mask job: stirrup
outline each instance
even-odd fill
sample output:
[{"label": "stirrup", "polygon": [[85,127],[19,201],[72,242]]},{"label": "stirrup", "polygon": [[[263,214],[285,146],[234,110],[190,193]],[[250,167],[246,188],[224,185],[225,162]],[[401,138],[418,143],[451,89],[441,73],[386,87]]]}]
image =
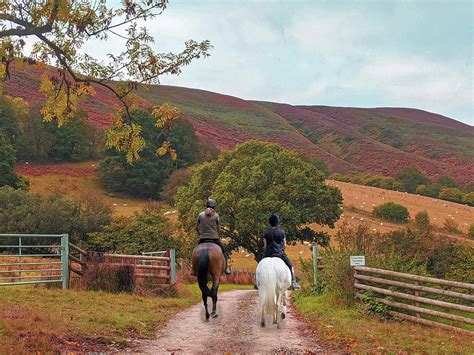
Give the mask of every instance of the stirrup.
[{"label": "stirrup", "polygon": [[226,276],[227,275],[231,275],[232,273],[232,271],[230,269],[226,268],[224,272]]}]

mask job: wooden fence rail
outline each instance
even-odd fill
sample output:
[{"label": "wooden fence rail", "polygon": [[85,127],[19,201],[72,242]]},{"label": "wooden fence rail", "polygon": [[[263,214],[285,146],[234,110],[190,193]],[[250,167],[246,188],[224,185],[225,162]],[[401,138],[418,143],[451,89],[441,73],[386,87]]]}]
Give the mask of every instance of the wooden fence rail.
[{"label": "wooden fence rail", "polygon": [[[103,263],[114,266],[123,265],[132,265],[134,270],[134,275],[138,284],[142,283],[147,278],[152,278],[160,281],[155,284],[162,285],[170,285],[174,284],[176,276],[175,267],[175,249],[167,249],[166,251],[154,252],[145,252],[144,255],[133,255],[102,253],[86,251],[75,245],[70,243],[69,246],[70,251],[69,258],[69,270],[80,277],[83,277],[88,267],[91,263]],[[164,255],[162,256],[154,256],[156,255]]]},{"label": "wooden fence rail", "polygon": [[[372,298],[379,302],[389,306],[389,315],[418,323],[473,335],[473,331],[460,327],[457,323],[473,325],[474,321],[474,284],[446,280],[409,274],[374,268],[362,266],[355,266],[354,271],[355,287],[358,291],[356,295],[359,299],[366,299],[362,291],[371,291],[382,296]],[[446,324],[439,321],[439,317],[454,322],[455,325]],[[431,286],[420,285],[420,283],[427,283]],[[455,288],[456,291],[450,290],[445,288]],[[429,298],[434,294],[437,299]],[[365,274],[377,274],[377,277]],[[394,278],[402,279],[403,281],[392,279]],[[388,295],[389,299],[383,297]],[[452,313],[457,311],[458,315]],[[391,300],[397,298],[398,301]],[[438,310],[433,308],[442,308]]]}]

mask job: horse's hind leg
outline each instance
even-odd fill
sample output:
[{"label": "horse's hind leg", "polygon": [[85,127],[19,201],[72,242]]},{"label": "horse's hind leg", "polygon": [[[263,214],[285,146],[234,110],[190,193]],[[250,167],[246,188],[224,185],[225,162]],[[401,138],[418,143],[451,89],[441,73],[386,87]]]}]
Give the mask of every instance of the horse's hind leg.
[{"label": "horse's hind leg", "polygon": [[283,309],[284,309],[282,313],[281,314],[281,318],[284,319],[286,318],[287,308],[287,300],[286,291],[283,291],[281,296],[283,305]]},{"label": "horse's hind leg", "polygon": [[209,321],[210,315],[208,311],[207,297],[208,296],[204,295],[202,297],[205,308],[205,311],[206,321]]},{"label": "horse's hind leg", "polygon": [[263,304],[262,306],[261,322],[260,324],[262,328],[266,326],[265,319],[264,308]]},{"label": "horse's hind leg", "polygon": [[278,317],[279,307],[280,299],[280,295],[277,290],[276,297],[276,302],[274,306],[273,319],[273,324],[278,324]]},{"label": "horse's hind leg", "polygon": [[211,315],[213,318],[217,318],[218,316],[216,308],[217,302],[217,291],[212,297],[213,306],[212,310]]},{"label": "horse's hind leg", "polygon": [[212,318],[216,318],[218,317],[217,310],[217,300],[218,300],[217,296],[219,284],[218,283],[219,280],[214,279],[214,280],[211,292],[212,292],[212,298],[213,306],[211,314]]}]

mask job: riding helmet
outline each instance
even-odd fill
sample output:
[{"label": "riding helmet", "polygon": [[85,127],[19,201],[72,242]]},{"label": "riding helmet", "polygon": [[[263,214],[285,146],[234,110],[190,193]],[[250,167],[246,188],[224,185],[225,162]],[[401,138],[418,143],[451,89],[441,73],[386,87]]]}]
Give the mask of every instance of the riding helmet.
[{"label": "riding helmet", "polygon": [[280,219],[278,215],[276,214],[271,214],[269,218],[269,222],[271,226],[275,226],[279,224],[280,223]]},{"label": "riding helmet", "polygon": [[217,202],[213,199],[208,199],[206,203],[206,207],[215,208],[217,206]]}]

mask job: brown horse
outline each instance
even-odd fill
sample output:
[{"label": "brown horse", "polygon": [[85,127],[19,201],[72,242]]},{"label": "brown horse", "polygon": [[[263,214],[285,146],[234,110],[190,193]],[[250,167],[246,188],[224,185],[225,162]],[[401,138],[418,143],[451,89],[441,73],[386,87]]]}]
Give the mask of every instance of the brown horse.
[{"label": "brown horse", "polygon": [[[210,315],[214,318],[218,317],[216,308],[218,287],[219,287],[220,277],[223,273],[225,269],[225,260],[221,248],[217,245],[211,242],[207,243],[203,243],[196,246],[193,251],[192,258],[193,270],[198,279],[199,287],[201,291],[206,314],[206,321],[209,321]],[[212,298],[213,305],[211,315],[208,311],[207,299],[208,297]],[[210,275],[212,282],[211,290],[208,286],[208,278]]]}]

